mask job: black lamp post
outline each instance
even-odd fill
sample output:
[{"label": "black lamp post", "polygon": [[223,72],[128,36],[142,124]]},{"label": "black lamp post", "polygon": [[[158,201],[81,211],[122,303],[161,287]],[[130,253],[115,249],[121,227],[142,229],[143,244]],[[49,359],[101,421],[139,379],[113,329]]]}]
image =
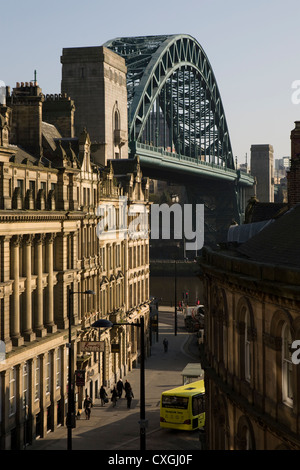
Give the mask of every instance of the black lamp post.
[{"label": "black lamp post", "polygon": [[175,270],[174,287],[175,305],[175,315],[174,320],[175,322],[174,329],[175,337],[177,334],[177,262],[175,258],[175,264],[174,266]]},{"label": "black lamp post", "polygon": [[75,292],[70,289],[68,293],[68,298],[69,302],[68,309],[68,314],[69,326],[68,324],[69,340],[68,344],[69,352],[69,359],[68,382],[68,404],[67,419],[66,421],[68,433],[67,436],[67,449],[72,451],[72,428],[76,428],[75,407],[74,384],[72,380],[72,353],[71,322],[71,316],[72,312],[71,305],[71,299],[73,294],[91,294],[95,295],[95,292],[91,290],[87,290],[83,292]]},{"label": "black lamp post", "polygon": [[141,317],[140,323],[113,323],[108,320],[102,319],[98,320],[91,325],[94,328],[108,328],[114,326],[121,326],[125,325],[136,326],[141,328],[141,351],[140,374],[140,450],[146,450],[146,430],[145,407],[145,350],[144,321],[144,317]]}]

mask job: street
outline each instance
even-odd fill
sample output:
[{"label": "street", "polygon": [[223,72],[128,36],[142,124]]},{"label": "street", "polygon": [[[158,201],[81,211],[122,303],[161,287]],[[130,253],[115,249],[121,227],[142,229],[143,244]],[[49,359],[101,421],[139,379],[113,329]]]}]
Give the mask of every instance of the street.
[{"label": "street", "polygon": [[[146,433],[146,450],[172,450],[177,451],[200,450],[198,431],[188,432],[164,429],[160,429],[160,397],[162,391],[181,385],[182,381],[181,372],[188,362],[198,362],[199,358],[195,335],[187,332],[184,327],[182,314],[178,311],[178,324],[177,335],[174,334],[174,310],[169,307],[161,307],[159,313],[159,339],[151,346],[151,355],[145,361],[146,419],[148,423]],[[72,430],[72,438],[73,450],[139,450],[140,442],[139,416],[140,370],[136,368],[123,378],[123,383],[127,379],[131,384],[134,395],[130,409],[127,408],[127,404],[124,394],[114,408],[111,402],[101,407],[99,398],[94,401],[90,420],[86,420],[83,413],[76,423],[76,428]],[[26,450],[67,450],[67,427],[61,427],[49,434],[44,438],[35,440],[32,445],[28,446]],[[166,336],[169,343],[168,352],[164,353],[163,340]],[[110,390],[106,389],[110,397]]]}]

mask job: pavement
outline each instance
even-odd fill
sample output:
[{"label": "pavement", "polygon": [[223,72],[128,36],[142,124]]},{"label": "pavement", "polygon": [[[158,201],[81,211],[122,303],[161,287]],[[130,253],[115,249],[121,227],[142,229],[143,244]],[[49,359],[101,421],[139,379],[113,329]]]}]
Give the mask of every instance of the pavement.
[{"label": "pavement", "polygon": [[[148,423],[146,432],[147,450],[160,448],[165,449],[169,446],[177,450],[187,448],[199,449],[199,440],[196,434],[192,436],[190,443],[186,444],[180,438],[172,437],[168,445],[168,431],[159,427],[159,409],[161,392],[182,384],[181,372],[188,362],[199,362],[199,353],[195,334],[187,332],[184,327],[182,314],[178,311],[178,324],[177,335],[174,334],[174,310],[169,307],[159,307],[159,338],[151,347],[151,355],[145,360],[145,377],[146,419]],[[139,449],[140,444],[139,429],[139,421],[140,371],[138,367],[131,371],[122,380],[128,380],[132,387],[134,396],[130,410],[128,409],[125,396],[118,400],[114,408],[111,402],[102,407],[99,399],[94,400],[94,405],[92,409],[90,421],[83,414],[76,422],[76,428],[72,430],[72,450],[129,450]],[[67,450],[67,430],[66,426],[60,426],[54,432],[50,432],[43,438],[39,438],[26,448],[26,450]],[[168,350],[165,354],[162,343],[165,336],[169,343]]]}]

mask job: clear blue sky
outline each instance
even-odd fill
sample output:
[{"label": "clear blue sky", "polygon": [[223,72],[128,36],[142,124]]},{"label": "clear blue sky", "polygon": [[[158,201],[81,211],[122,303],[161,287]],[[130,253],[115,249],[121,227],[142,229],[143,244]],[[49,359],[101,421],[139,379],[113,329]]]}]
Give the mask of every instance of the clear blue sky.
[{"label": "clear blue sky", "polygon": [[61,69],[60,58],[63,47],[91,46],[101,45],[114,37],[165,34],[190,34],[200,43],[209,58],[220,90],[228,124],[234,155],[243,163],[247,152],[249,161],[251,144],[273,144],[275,158],[290,155],[290,132],[296,120],[300,119],[300,104],[292,104],[292,83],[300,78],[300,0],[172,0],[152,0],[147,2],[139,0],[104,0],[53,0],[45,2],[34,0],[19,1],[12,0],[1,5],[0,18],[1,43],[0,54],[0,79],[13,88],[17,82],[33,80],[35,68],[38,82],[44,93],[60,93]]}]

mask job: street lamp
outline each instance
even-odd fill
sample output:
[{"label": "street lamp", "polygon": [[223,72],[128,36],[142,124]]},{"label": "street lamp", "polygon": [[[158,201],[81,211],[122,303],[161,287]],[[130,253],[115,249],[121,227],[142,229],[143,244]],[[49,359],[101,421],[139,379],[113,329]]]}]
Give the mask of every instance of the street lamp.
[{"label": "street lamp", "polygon": [[71,311],[72,313],[71,304],[71,298],[73,294],[90,294],[95,295],[95,292],[91,290],[87,290],[82,292],[75,292],[70,289],[68,292],[68,298],[69,302],[68,309],[68,317],[69,323],[68,327],[69,333],[69,340],[68,344],[69,352],[69,358],[68,381],[68,405],[67,418],[66,422],[68,431],[67,438],[67,449],[72,451],[72,428],[76,428],[75,409],[74,384],[72,380],[72,348],[71,343],[72,345],[71,332]]},{"label": "street lamp", "polygon": [[103,319],[98,320],[91,325],[94,328],[108,328],[114,326],[121,326],[125,325],[136,326],[141,328],[141,351],[140,374],[140,450],[142,451],[146,450],[146,433],[145,404],[145,351],[144,328],[144,317],[141,316],[140,323],[113,323],[109,320]]},{"label": "street lamp", "polygon": [[174,318],[175,324],[174,326],[175,328],[174,332],[176,337],[177,333],[177,263],[175,258],[175,264],[174,266],[175,270],[174,275],[175,273],[174,284],[175,284],[174,287],[175,305],[175,316]]}]

